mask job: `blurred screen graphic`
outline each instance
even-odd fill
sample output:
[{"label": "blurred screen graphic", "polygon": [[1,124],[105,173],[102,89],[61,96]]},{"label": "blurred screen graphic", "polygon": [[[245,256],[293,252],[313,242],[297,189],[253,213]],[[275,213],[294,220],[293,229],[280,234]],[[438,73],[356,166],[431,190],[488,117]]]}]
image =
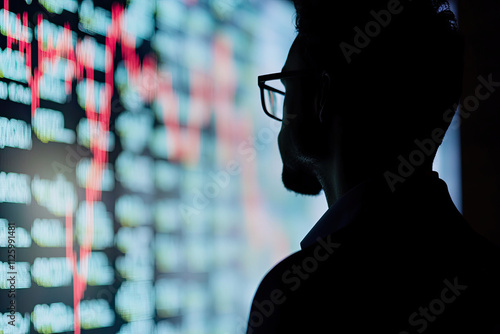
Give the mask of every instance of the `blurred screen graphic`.
[{"label": "blurred screen graphic", "polygon": [[1,0],[0,24],[0,333],[243,333],[253,293],[266,270],[297,247],[301,238],[327,207],[323,199],[302,199],[286,192],[280,184],[281,164],[275,140],[281,124],[266,117],[261,108],[256,78],[259,74],[280,71],[294,36],[292,3],[283,1],[199,0],[132,0],[128,1],[54,0]]}]

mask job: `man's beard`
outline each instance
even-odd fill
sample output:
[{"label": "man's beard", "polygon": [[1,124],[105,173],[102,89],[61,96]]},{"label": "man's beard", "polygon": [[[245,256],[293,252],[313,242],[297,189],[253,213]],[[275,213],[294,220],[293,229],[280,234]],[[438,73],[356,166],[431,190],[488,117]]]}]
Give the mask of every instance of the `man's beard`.
[{"label": "man's beard", "polygon": [[282,180],[285,187],[287,189],[294,192],[305,195],[317,195],[322,191],[322,187],[316,176],[310,170],[305,168],[293,169],[284,165],[282,175]]}]

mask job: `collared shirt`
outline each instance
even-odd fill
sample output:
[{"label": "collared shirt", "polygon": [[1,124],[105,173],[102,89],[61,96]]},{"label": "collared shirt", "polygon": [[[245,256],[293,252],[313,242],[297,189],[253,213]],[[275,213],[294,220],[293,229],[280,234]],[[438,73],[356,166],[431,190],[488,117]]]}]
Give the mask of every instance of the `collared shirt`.
[{"label": "collared shirt", "polygon": [[[370,179],[353,188],[332,205],[301,242],[302,249],[284,259],[267,273],[256,292],[249,316],[247,334],[334,332],[339,333],[409,333],[424,331],[429,334],[456,333],[493,334],[495,325],[499,323],[500,305],[500,273],[497,269],[500,250],[473,231],[455,207],[444,182],[433,172],[420,174],[406,180],[393,193],[384,177]],[[431,310],[428,315],[419,310]]]},{"label": "collared shirt", "polygon": [[[380,179],[371,178],[354,187],[338,199],[325,213],[302,240],[300,244],[302,249],[313,245],[317,240],[338,231],[351,223],[359,216],[361,212],[376,204],[377,198],[381,201],[386,197],[388,187],[386,183],[380,182]],[[424,177],[430,180],[439,180],[439,175],[436,171],[424,173]]]},{"label": "collared shirt", "polygon": [[365,181],[347,192],[330,207],[303,239],[300,244],[302,249],[303,249],[315,243],[317,239],[335,232],[346,226],[356,218],[360,211],[360,208],[367,204],[364,202],[367,188],[371,186],[371,181]]}]

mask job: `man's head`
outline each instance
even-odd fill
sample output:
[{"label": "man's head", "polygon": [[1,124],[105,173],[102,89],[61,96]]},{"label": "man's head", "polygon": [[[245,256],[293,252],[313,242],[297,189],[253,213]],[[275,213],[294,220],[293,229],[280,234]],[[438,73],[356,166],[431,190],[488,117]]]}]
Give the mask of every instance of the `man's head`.
[{"label": "man's head", "polygon": [[[324,0],[295,0],[298,35],[291,48],[283,70],[310,70],[309,74],[284,80],[286,89],[284,113],[285,118],[279,137],[279,146],[284,165],[283,182],[288,189],[305,194],[316,194],[328,187],[339,195],[369,176],[381,173],[396,164],[398,156],[414,151],[415,140],[431,138],[433,129],[440,128],[445,132],[449,124],[443,118],[443,113],[459,100],[461,88],[462,62],[462,43],[454,23],[454,16],[443,1],[422,0],[418,1],[373,0],[343,2]],[[439,142],[430,154],[426,152],[425,160],[418,168],[430,170]]]}]

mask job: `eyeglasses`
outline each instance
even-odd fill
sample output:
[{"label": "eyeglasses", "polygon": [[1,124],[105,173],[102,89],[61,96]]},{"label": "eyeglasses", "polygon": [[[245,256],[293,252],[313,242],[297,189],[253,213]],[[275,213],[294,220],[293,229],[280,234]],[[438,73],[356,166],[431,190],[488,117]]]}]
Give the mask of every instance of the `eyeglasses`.
[{"label": "eyeglasses", "polygon": [[311,73],[309,70],[301,70],[297,71],[288,71],[258,76],[258,85],[260,88],[262,106],[265,113],[270,117],[281,122],[283,119],[283,111],[285,95],[285,87],[283,84],[283,79],[287,79],[300,76]]}]

